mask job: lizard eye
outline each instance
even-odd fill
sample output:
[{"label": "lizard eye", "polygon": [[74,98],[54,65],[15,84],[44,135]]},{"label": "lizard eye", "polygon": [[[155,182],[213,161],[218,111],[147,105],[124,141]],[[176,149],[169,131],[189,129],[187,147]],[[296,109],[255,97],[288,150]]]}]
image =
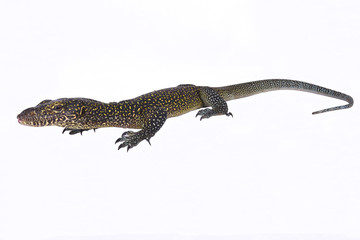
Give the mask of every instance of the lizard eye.
[{"label": "lizard eye", "polygon": [[59,111],[64,107],[61,105],[55,105],[53,108],[54,110]]}]

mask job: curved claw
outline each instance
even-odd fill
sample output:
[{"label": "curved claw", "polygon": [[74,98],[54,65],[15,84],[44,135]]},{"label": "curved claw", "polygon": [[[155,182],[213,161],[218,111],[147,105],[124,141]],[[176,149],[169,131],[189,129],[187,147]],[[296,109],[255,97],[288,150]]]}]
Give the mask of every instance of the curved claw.
[{"label": "curved claw", "polygon": [[127,153],[131,147],[132,148],[128,143],[124,142],[125,143],[120,144],[118,148],[119,151],[121,148],[128,146],[127,147]]},{"label": "curved claw", "polygon": [[229,116],[233,117],[233,114],[230,112],[229,112],[225,114],[227,115],[225,116]]},{"label": "curved claw", "polygon": [[73,135],[79,133],[82,135],[82,132],[87,130],[81,129],[72,129],[64,128],[64,130],[62,132],[63,135],[66,131],[69,131],[69,135]]},{"label": "curved claw", "polygon": [[[122,136],[115,141],[115,144],[119,142],[123,142],[119,145],[118,150],[119,150],[122,148],[127,147],[127,151],[128,151],[139,143],[143,139],[139,138],[139,137],[137,133],[132,131],[127,131],[123,133]],[[146,139],[149,143],[150,143],[148,139]]]},{"label": "curved claw", "polygon": [[127,146],[127,152],[133,147],[129,142],[125,142],[121,144],[120,144],[118,148],[119,151],[120,149]]},{"label": "curved claw", "polygon": [[[132,135],[133,136],[135,133],[132,131],[127,131],[123,133],[122,136],[115,141],[115,144],[122,141],[126,141],[130,139]],[[119,148],[121,146],[120,144]]]},{"label": "curved claw", "polygon": [[[63,135],[66,131],[69,131],[69,134],[72,135],[80,133],[82,135],[83,132],[86,131],[91,130],[89,129],[74,129],[64,128],[62,132]],[[95,133],[96,128],[92,129],[94,130]]]},{"label": "curved claw", "polygon": [[197,112],[199,113],[196,114],[196,118],[197,116],[201,116],[200,118],[200,122],[202,119],[209,118],[212,116],[213,116],[213,110],[211,109],[205,108],[207,109],[203,109]]},{"label": "curved claw", "polygon": [[200,122],[202,119],[206,119],[216,115],[223,115],[223,114],[227,116],[232,116],[233,118],[233,114],[231,112],[223,113],[218,113],[216,112],[212,109],[211,109],[205,108],[207,109],[203,109],[199,111],[198,112],[195,117],[200,116]]}]

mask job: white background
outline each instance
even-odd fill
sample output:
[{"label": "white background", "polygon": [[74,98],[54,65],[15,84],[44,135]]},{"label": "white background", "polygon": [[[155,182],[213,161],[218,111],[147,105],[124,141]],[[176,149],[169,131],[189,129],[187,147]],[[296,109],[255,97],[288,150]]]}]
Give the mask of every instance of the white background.
[{"label": "white background", "polygon": [[[0,122],[0,240],[23,239],[71,240],[166,239],[343,239],[360,238],[360,188],[359,111],[357,102],[360,98],[359,80],[360,36],[360,1],[303,1],[93,1],[18,1],[2,0],[0,4]],[[201,122],[194,117],[196,112],[170,119],[152,140],[152,147],[144,141],[128,153],[123,149],[119,152],[114,142],[125,129],[109,128],[74,136],[61,135],[62,129],[55,127],[34,128],[18,125],[16,117],[23,109],[38,104],[41,100],[65,97],[85,97],[107,102],[128,99],[154,90],[189,83],[198,85],[221,86],[267,78],[289,78],[313,83],[352,95],[356,103],[352,109],[312,116],[312,111],[343,104],[343,102],[322,96],[293,91],[278,91],[229,102],[229,108],[235,117],[215,117]]]}]

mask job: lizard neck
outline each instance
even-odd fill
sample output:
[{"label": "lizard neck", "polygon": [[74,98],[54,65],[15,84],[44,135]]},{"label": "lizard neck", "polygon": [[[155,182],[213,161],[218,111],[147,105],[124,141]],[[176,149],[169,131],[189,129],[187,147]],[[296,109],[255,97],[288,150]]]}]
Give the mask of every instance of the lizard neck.
[{"label": "lizard neck", "polygon": [[111,103],[100,103],[96,105],[86,108],[84,116],[82,117],[85,125],[88,125],[87,128],[116,127],[127,128],[142,128],[141,124],[139,124],[137,110],[134,105],[131,101],[123,101],[117,103],[113,102]]}]

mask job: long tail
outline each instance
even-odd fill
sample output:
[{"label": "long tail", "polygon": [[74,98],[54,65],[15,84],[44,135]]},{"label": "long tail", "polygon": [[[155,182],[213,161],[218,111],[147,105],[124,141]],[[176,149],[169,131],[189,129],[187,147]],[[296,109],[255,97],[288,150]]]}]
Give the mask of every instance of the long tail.
[{"label": "long tail", "polygon": [[218,87],[214,88],[226,101],[242,98],[265,92],[279,90],[294,90],[308,92],[316,94],[334,98],[346,101],[348,104],[335,107],[329,108],[314,112],[311,114],[317,114],[337,110],[351,108],[354,102],[352,97],[343,93],[339,92],[326,88],[316,85],[304,82],[294,80],[282,79],[269,79],[267,80],[262,80],[244,83],[222,87]]}]

